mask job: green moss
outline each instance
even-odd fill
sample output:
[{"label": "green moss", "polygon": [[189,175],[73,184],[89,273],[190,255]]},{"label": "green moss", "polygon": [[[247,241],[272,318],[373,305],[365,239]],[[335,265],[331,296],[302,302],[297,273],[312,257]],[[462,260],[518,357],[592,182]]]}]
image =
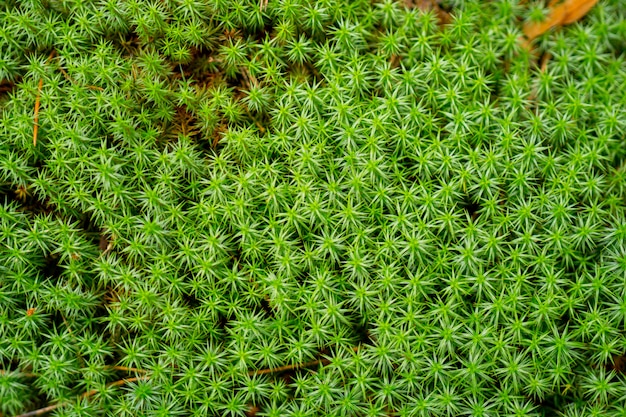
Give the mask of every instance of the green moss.
[{"label": "green moss", "polygon": [[[544,2],[446,2],[450,23],[440,26],[436,12],[407,9],[400,1],[247,1],[30,1],[0,2],[0,277],[0,415],[16,415],[57,403],[56,415],[404,416],[583,415],[623,416],[625,412],[626,300],[626,112],[625,9],[621,1],[600,1],[582,21],[541,35],[532,54],[520,46],[521,25],[545,14]],[[33,143],[35,101],[40,102],[37,145]]]}]

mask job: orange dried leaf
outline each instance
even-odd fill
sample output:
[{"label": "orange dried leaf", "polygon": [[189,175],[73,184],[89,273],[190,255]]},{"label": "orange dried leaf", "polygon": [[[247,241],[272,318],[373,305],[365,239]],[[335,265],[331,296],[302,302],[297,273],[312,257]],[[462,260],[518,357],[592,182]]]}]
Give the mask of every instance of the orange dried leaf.
[{"label": "orange dried leaf", "polygon": [[565,3],[568,4],[567,11],[567,15],[564,20],[562,24],[564,25],[573,23],[577,21],[586,15],[589,11],[599,0],[571,0]]},{"label": "orange dried leaf", "polygon": [[528,23],[524,25],[523,32],[526,38],[529,42],[556,26],[570,24],[575,22],[585,16],[599,0],[567,0],[557,5],[555,1],[550,1],[550,12],[545,21],[537,23]]},{"label": "orange dried leaf", "polygon": [[545,20],[541,22],[535,23],[528,23],[524,26],[523,30],[524,34],[529,41],[531,41],[546,32],[552,28],[561,24],[566,16],[567,10],[564,3],[563,3],[553,8]]}]

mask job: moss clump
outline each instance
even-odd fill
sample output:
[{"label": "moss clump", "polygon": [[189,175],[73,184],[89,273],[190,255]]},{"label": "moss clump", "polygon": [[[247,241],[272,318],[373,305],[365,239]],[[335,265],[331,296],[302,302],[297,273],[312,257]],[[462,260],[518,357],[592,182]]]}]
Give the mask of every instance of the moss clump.
[{"label": "moss clump", "polygon": [[[626,8],[621,0],[601,1],[582,22],[541,35],[531,55],[519,42],[523,20],[535,20],[544,3],[523,4],[514,0],[447,2],[439,13],[388,1],[221,0],[123,1],[9,1],[0,2],[0,81],[0,413],[9,417],[51,405],[58,416],[315,416],[534,416],[625,415],[626,293],[626,60]],[[37,140],[34,144],[34,109],[38,106]]]}]

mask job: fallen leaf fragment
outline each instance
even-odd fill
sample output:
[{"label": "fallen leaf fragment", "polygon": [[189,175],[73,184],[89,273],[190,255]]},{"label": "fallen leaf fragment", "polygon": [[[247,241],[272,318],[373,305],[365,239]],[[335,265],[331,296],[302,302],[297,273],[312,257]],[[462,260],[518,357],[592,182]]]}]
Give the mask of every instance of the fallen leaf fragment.
[{"label": "fallen leaf fragment", "polygon": [[550,12],[546,20],[536,23],[528,23],[524,25],[523,30],[527,43],[556,26],[565,25],[573,23],[585,16],[599,0],[566,0],[556,6],[554,1],[550,3]]},{"label": "fallen leaf fragment", "polygon": [[585,16],[598,1],[599,0],[579,0],[577,1],[572,1],[575,5],[575,7],[569,8],[567,11],[567,15],[561,24],[565,25],[573,23]]}]

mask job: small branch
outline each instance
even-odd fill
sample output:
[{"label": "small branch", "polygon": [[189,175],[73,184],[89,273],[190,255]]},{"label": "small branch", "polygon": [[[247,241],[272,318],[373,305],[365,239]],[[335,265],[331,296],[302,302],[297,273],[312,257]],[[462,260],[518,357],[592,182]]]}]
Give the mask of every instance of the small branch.
[{"label": "small branch", "polygon": [[242,66],[241,68],[241,72],[243,77],[244,85],[247,89],[250,89],[252,85],[253,86],[257,86],[258,82],[256,78],[251,74],[249,70],[246,66]]},{"label": "small branch", "polygon": [[[78,345],[78,342],[69,324],[66,319],[62,314],[61,316],[62,320],[75,344]],[[85,363],[84,360],[81,355],[79,351],[77,351],[77,358],[82,367],[83,365],[84,367]]]},{"label": "small branch", "polygon": [[546,52],[542,57],[540,63],[540,71],[543,73],[545,73],[547,69],[547,66],[551,58],[551,54],[548,52]]},{"label": "small branch", "polygon": [[[37,146],[37,140],[39,125],[39,117],[40,101],[41,91],[43,87],[43,77],[39,81],[35,104],[34,113],[34,119],[33,142],[33,146]],[[49,63],[50,60],[56,55],[56,51],[54,49],[47,59],[45,64]]]},{"label": "small branch", "polygon": [[[248,372],[248,376],[262,375],[266,374],[270,374],[292,370],[300,369],[315,366],[320,364],[325,365],[330,363],[330,359],[319,359],[313,361],[302,363],[290,365],[286,365],[274,368],[269,368],[258,370]],[[356,346],[351,349],[355,352],[359,350],[359,346]]]},{"label": "small branch", "polygon": [[34,111],[34,119],[33,142],[33,146],[37,146],[37,140],[39,124],[38,125],[39,117],[40,101],[40,97],[41,91],[43,87],[43,78],[39,80],[39,81]]},{"label": "small branch", "polygon": [[28,417],[39,416],[55,410],[56,409],[61,405],[57,404],[53,405],[36,410],[25,413],[15,417]]},{"label": "small branch", "polygon": [[321,364],[325,365],[331,362],[327,359],[321,359],[303,363],[290,365],[286,365],[274,368],[270,368],[248,372],[248,376],[262,375],[275,373],[305,368]]},{"label": "small branch", "polygon": [[[141,380],[145,380],[149,379],[149,376],[138,376],[135,377],[124,379],[113,382],[106,385],[106,388],[117,387],[122,386],[129,383],[134,382]],[[87,398],[92,396],[99,392],[99,390],[94,389],[84,393],[79,396],[79,398]]]},{"label": "small branch", "polygon": [[59,64],[59,69],[62,74],[70,83],[74,84],[74,81],[64,69]]},{"label": "small branch", "polygon": [[142,369],[120,366],[107,366],[106,369],[117,370],[117,371],[132,372],[146,374],[148,371]]},{"label": "small branch", "polygon": [[[74,85],[76,84],[75,82],[63,68],[59,64],[59,69],[60,71],[67,81]],[[104,88],[97,86],[89,85],[85,87],[91,90],[104,91]]]},{"label": "small branch", "polygon": [[[533,106],[533,110],[536,115],[538,114],[539,106],[537,99],[538,89],[537,85],[534,86],[530,93],[529,98],[530,101]],[[545,73],[547,70],[548,64],[551,58],[551,54],[549,52],[545,52],[540,58],[539,67],[540,73]]]},{"label": "small branch", "polygon": [[[103,367],[107,370],[121,371],[124,372],[145,374],[149,371],[143,369],[120,366],[107,365],[107,366]],[[40,377],[35,373],[27,372],[17,372],[17,376],[32,378]],[[0,375],[10,374],[13,371],[8,371],[0,369]]]},{"label": "small branch", "polygon": [[[249,376],[269,374],[310,367],[321,364],[324,365],[331,363],[329,359],[319,359],[312,361],[298,364],[286,365],[274,368],[270,368],[248,372]],[[68,402],[60,403],[49,406],[22,414],[15,417],[30,417],[39,416],[70,404],[69,400]],[[144,375],[120,380],[107,384],[105,388],[117,387],[141,380],[147,380],[151,377],[148,375]],[[108,369],[131,372],[144,373],[148,372],[145,370],[121,366],[107,366]],[[93,389],[78,396],[78,399],[88,398],[98,393],[100,390]],[[357,351],[360,347],[358,346],[352,348],[353,351]]]},{"label": "small branch", "polygon": [[[28,417],[39,416],[55,410],[70,404],[70,402],[66,402],[62,403],[59,403],[35,410],[22,414],[15,417]],[[138,377],[135,377],[124,379],[107,384],[105,388],[117,387],[122,386],[129,383],[134,382],[141,380],[149,379],[149,376],[142,376]],[[78,399],[88,398],[98,393],[100,391],[95,389],[86,392],[80,395]]]}]

